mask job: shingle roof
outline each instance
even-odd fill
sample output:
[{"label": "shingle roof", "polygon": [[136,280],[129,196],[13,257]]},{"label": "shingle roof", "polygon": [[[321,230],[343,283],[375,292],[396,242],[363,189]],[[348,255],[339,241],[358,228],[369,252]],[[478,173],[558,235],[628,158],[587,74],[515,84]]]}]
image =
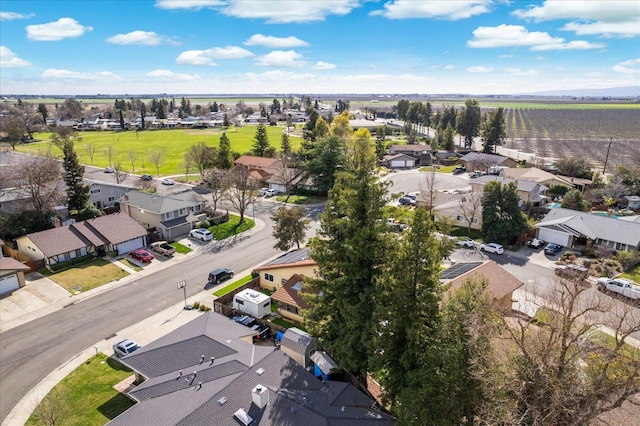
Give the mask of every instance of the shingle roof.
[{"label": "shingle roof", "polygon": [[0,257],[0,271],[21,270],[29,270],[30,267],[17,260],[10,257]]},{"label": "shingle roof", "polygon": [[466,280],[484,277],[488,282],[488,287],[484,290],[493,298],[498,300],[512,293],[524,283],[508,272],[494,261],[487,261],[452,280],[447,282],[450,286],[447,293],[451,294],[462,286]]},{"label": "shingle roof", "polygon": [[92,244],[85,236],[74,227],[70,226],[64,226],[25,235],[44,253],[45,256],[49,257],[91,246]]},{"label": "shingle roof", "polygon": [[244,155],[235,160],[235,165],[240,165],[246,167],[258,169],[267,169],[272,167],[274,163],[279,160],[273,158],[269,158],[254,156]]},{"label": "shingle roof", "polygon": [[301,248],[303,249],[293,250],[282,255],[254,269],[259,271],[260,270],[271,269],[279,267],[293,266],[304,265],[314,265],[317,263],[309,256],[309,248]]},{"label": "shingle roof", "polygon": [[300,274],[295,274],[274,293],[271,295],[271,299],[285,303],[292,306],[296,306],[304,309],[308,308],[308,304],[303,300],[301,293],[306,291],[303,287],[303,278]]},{"label": "shingle roof", "polygon": [[[171,195],[173,196],[162,196],[155,194],[135,190],[137,191],[130,191],[118,200],[119,203],[124,203],[152,213],[159,214],[176,211],[180,209],[194,206],[200,204],[203,200],[194,192],[191,194],[185,194],[181,196]],[[200,198],[199,201],[196,196]]]},{"label": "shingle roof", "polygon": [[492,181],[496,181],[504,185],[513,182],[517,184],[517,190],[527,192],[531,192],[537,186],[541,186],[539,187],[543,190],[549,189],[547,187],[537,182],[531,180],[521,179],[515,179],[507,178],[499,176],[491,175],[486,175],[477,178],[473,181],[481,184],[485,184]]},{"label": "shingle roof", "polygon": [[470,152],[460,158],[461,161],[468,162],[482,162],[487,164],[498,165],[508,160],[508,157],[498,155],[483,153]]},{"label": "shingle roof", "polygon": [[315,339],[309,334],[297,328],[293,327],[288,329],[284,334],[281,340],[281,345],[291,349],[300,354],[305,354],[308,347],[313,344]]},{"label": "shingle roof", "polygon": [[138,238],[147,235],[147,231],[142,226],[129,216],[123,213],[117,213],[115,214],[103,216],[85,221],[86,226],[92,228],[104,237],[110,244],[118,244]]}]

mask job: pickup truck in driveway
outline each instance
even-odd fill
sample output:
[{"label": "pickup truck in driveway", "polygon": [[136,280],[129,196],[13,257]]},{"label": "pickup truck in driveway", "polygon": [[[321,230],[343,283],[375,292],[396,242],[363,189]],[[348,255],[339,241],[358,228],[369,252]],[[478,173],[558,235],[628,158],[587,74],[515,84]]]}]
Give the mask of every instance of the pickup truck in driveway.
[{"label": "pickup truck in driveway", "polygon": [[158,241],[151,244],[151,249],[156,252],[168,257],[171,257],[176,252],[176,248],[170,245],[169,245],[167,241]]},{"label": "pickup truck in driveway", "polygon": [[597,280],[598,284],[598,290],[608,292],[613,292],[633,300],[640,304],[640,287],[629,280],[618,278],[611,279],[607,278],[600,278]]}]

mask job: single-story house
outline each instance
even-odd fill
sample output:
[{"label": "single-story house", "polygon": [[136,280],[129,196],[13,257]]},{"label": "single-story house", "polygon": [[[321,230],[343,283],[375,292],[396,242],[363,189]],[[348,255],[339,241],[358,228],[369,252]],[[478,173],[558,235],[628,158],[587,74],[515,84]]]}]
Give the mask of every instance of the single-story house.
[{"label": "single-story house", "polygon": [[415,166],[427,166],[432,165],[433,161],[430,145],[424,144],[391,144],[388,148],[388,156],[394,156],[400,154],[408,155],[416,159]]},{"label": "single-story house", "polygon": [[636,251],[640,249],[640,222],[629,221],[563,208],[554,208],[536,225],[537,231],[537,238],[566,247],[572,247],[577,244],[606,247],[620,251]]},{"label": "single-story house", "polygon": [[493,166],[502,166],[514,168],[518,165],[517,161],[510,158],[499,155],[473,152],[470,152],[461,157],[460,160],[466,167],[467,171],[475,171],[473,170],[488,171]]},{"label": "single-story house", "polygon": [[512,310],[513,298],[513,292],[524,284],[519,279],[508,272],[494,261],[487,261],[483,262],[478,262],[458,263],[443,271],[441,275],[441,283],[448,286],[446,294],[451,294],[461,287],[466,282],[470,280],[486,279],[488,285],[485,292],[492,300],[496,302],[501,309],[508,311]]},{"label": "single-story house", "polygon": [[482,209],[480,205],[476,205],[475,211],[473,205],[473,201],[467,197],[466,199],[463,194],[449,195],[450,200],[436,204],[433,209],[434,217],[434,221],[438,222],[446,218],[450,219],[454,221],[454,225],[459,227],[480,230],[482,226]]},{"label": "single-story house", "polygon": [[269,158],[256,156],[244,155],[236,159],[234,163],[237,166],[241,166],[248,169],[268,170],[275,167],[275,163],[279,161],[278,159],[274,158]]},{"label": "single-story house", "polygon": [[287,193],[291,188],[295,187],[297,183],[301,180],[305,172],[299,169],[291,168],[286,167],[275,171],[275,173],[269,177],[266,181],[270,189],[274,189],[281,193]]},{"label": "single-story house", "polygon": [[533,206],[538,206],[546,203],[548,199],[547,195],[548,187],[537,182],[523,179],[513,179],[492,175],[486,175],[477,178],[471,181],[472,188],[476,191],[482,192],[485,185],[489,182],[495,181],[500,183],[502,186],[514,182],[517,188],[517,193],[520,200],[520,204],[529,203]]},{"label": "single-story house", "polygon": [[309,256],[309,248],[302,248],[302,249],[290,251],[254,269],[255,272],[259,274],[260,280],[260,287],[271,290],[273,289],[277,290],[281,287],[295,274],[311,277],[315,277],[316,273],[317,263]]},{"label": "single-story house", "polygon": [[0,294],[8,293],[25,286],[25,280],[24,273],[30,270],[30,267],[11,257],[3,257],[0,249]]},{"label": "single-story house", "polygon": [[573,187],[574,187],[582,192],[588,191],[593,183],[591,179],[580,178],[576,177],[557,175],[557,177],[565,180],[571,183]]},{"label": "single-story house", "polygon": [[166,196],[136,190],[130,191],[117,200],[121,207],[121,212],[131,217],[146,229],[158,231],[164,239],[173,240],[185,235],[193,228],[196,223],[206,219],[205,207],[206,203],[205,199],[192,190],[189,189]]},{"label": "single-story house", "polygon": [[119,255],[147,245],[147,231],[135,221],[125,214],[119,213],[100,217],[25,235],[16,239],[19,252],[34,261],[43,260],[47,267],[89,254],[98,255],[98,251],[114,252]]},{"label": "single-story house", "polygon": [[137,403],[109,422],[108,426],[149,425],[236,426],[240,424],[256,426],[302,424],[306,426],[347,425],[395,425],[395,418],[374,407],[376,402],[349,383],[318,379],[287,354],[283,341],[282,351],[268,345],[253,345],[251,340],[252,330],[214,312],[207,312],[172,332],[122,358],[121,362],[133,370],[137,376],[136,386],[126,394]]},{"label": "single-story house", "polygon": [[304,291],[304,278],[302,275],[295,273],[277,290],[271,295],[271,299],[277,303],[277,313],[287,319],[300,323],[305,322],[299,311],[303,309],[308,309],[308,305],[303,298],[302,294]]},{"label": "single-story house", "polygon": [[416,166],[417,160],[413,157],[408,155],[402,154],[390,154],[384,156],[381,162],[382,165],[393,169],[397,169],[412,168]]},{"label": "single-story house", "polygon": [[567,188],[573,188],[575,185],[568,180],[564,178],[535,167],[525,168],[515,168],[509,167],[501,170],[500,175],[507,178],[528,180],[537,182],[549,188],[556,186],[563,186]]}]

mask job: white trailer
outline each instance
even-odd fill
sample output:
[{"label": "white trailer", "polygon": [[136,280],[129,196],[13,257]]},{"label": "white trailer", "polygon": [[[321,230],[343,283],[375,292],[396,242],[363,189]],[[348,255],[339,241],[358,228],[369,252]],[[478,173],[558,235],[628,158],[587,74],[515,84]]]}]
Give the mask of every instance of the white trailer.
[{"label": "white trailer", "polygon": [[249,315],[251,315],[257,318],[262,318],[270,314],[271,298],[263,293],[250,289],[246,289],[234,295],[233,302],[233,307],[238,310]]},{"label": "white trailer", "polygon": [[640,286],[636,285],[632,282],[628,280],[619,278],[615,279],[604,278],[600,278],[597,280],[598,284],[598,289],[602,291],[614,292],[623,296],[640,302]]}]

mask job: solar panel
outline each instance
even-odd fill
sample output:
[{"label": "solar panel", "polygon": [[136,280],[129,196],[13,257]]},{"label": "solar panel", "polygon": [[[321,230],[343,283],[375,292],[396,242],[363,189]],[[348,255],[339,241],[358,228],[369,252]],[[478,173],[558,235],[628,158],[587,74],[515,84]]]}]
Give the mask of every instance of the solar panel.
[{"label": "solar panel", "polygon": [[469,262],[467,263],[458,263],[443,271],[441,275],[441,279],[446,280],[455,278],[481,265],[484,262]]}]

